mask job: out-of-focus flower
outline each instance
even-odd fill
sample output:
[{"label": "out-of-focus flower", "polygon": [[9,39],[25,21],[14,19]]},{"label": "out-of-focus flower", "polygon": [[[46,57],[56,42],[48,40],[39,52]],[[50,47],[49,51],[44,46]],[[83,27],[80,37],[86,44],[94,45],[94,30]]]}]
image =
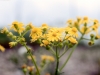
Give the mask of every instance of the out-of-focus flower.
[{"label": "out-of-focus flower", "polygon": [[35,27],[31,30],[30,37],[32,38],[31,41],[32,42],[36,41],[38,39],[42,36],[42,32],[41,28],[37,28]]},{"label": "out-of-focus flower", "polygon": [[48,40],[43,40],[41,45],[40,43],[40,46],[45,46],[46,48],[47,44],[48,46],[50,42]]},{"label": "out-of-focus flower", "polygon": [[[27,56],[28,59],[31,60],[32,60],[31,56]],[[36,56],[32,55],[34,56],[32,56],[35,60],[36,62]]]},{"label": "out-of-focus flower", "polygon": [[9,32],[7,28],[6,27],[2,29],[1,32],[2,33],[8,34],[7,33]]},{"label": "out-of-focus flower", "polygon": [[87,24],[89,21],[88,17],[86,16],[84,17],[83,18],[83,24]]},{"label": "out-of-focus flower", "polygon": [[68,39],[71,43],[75,44],[78,43],[76,39],[72,37],[69,37]]},{"label": "out-of-focus flower", "polygon": [[45,23],[43,23],[41,28],[44,29],[48,29],[49,26]]},{"label": "out-of-focus flower", "polygon": [[0,44],[0,49],[3,53],[5,50],[5,48],[1,45]]},{"label": "out-of-focus flower", "polygon": [[23,25],[24,27],[23,23],[20,23],[16,21],[14,21],[11,26],[11,30],[12,29],[17,32],[20,33],[21,33],[25,30],[24,29]]},{"label": "out-of-focus flower", "polygon": [[68,33],[72,36],[74,37],[78,37],[78,31],[76,27],[72,27]]},{"label": "out-of-focus flower", "polygon": [[9,42],[9,44],[10,48],[16,46],[17,44],[17,42]]},{"label": "out-of-focus flower", "polygon": [[61,34],[54,32],[49,32],[47,35],[47,40],[50,41],[55,42],[53,41],[58,41],[60,38]]}]

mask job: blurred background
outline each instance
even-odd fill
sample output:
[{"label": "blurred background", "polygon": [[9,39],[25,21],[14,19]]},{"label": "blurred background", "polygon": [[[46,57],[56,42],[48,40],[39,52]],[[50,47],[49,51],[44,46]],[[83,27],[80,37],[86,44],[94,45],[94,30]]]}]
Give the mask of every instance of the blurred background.
[{"label": "blurred background", "polygon": [[[0,29],[4,28],[5,27],[9,28],[12,22],[15,21],[23,22],[26,25],[30,23],[30,21],[33,25],[37,26],[41,26],[43,23],[47,23],[49,26],[60,27],[65,27],[66,25],[66,21],[69,19],[75,19],[78,17],[82,17],[87,16],[92,19],[98,19],[100,22],[100,0],[0,0]],[[63,72],[62,75],[100,75],[100,42],[98,39],[95,44],[94,46],[90,47],[86,44],[88,43],[84,41],[82,41],[76,49],[71,58],[66,66],[63,70],[64,74]],[[0,75],[23,75],[23,73],[21,71],[20,67],[24,61],[24,59],[22,62],[23,56],[23,54],[26,52],[24,47],[23,47],[19,45],[13,48],[9,48],[8,44],[11,40],[10,38],[6,37],[6,35],[0,33],[0,44],[4,46],[6,49],[6,51],[4,53],[0,52]],[[32,47],[35,51],[34,55],[50,54],[42,48],[37,45],[39,44],[34,43],[30,44],[29,42],[30,42],[28,35],[28,34],[25,36],[28,43],[29,47]],[[63,64],[64,62],[64,61],[68,55],[69,54],[65,54],[62,58],[60,64]],[[51,65],[55,65],[55,63],[51,63],[53,64],[48,66],[50,67],[49,68],[47,72],[49,72],[52,74],[53,70]],[[41,51],[42,50],[44,51]]]}]

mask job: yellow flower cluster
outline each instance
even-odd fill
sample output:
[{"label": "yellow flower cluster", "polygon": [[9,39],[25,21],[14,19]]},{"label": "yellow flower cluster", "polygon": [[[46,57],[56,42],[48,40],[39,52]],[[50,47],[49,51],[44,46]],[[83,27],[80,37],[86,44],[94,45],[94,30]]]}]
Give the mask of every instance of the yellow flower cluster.
[{"label": "yellow flower cluster", "polygon": [[52,62],[55,60],[53,56],[45,55],[41,55],[41,60],[44,61],[48,60]]},{"label": "yellow flower cluster", "polygon": [[[99,26],[99,21],[95,19],[96,20],[91,20],[87,17],[83,17],[83,18],[78,17],[76,20],[71,20],[71,19],[67,21],[67,26],[62,28],[52,27],[50,27],[46,24],[45,23],[40,26],[41,27],[36,27],[31,24],[33,23],[31,23],[26,26],[22,23],[16,21],[15,20],[12,24],[10,29],[12,29],[17,32],[21,35],[21,37],[25,35],[28,30],[31,30],[30,34],[31,40],[31,42],[37,42],[41,45],[40,46],[48,47],[46,46],[55,46],[55,45],[57,46],[62,43],[67,42],[67,44],[71,43],[71,44],[75,45],[74,44],[78,43],[77,40],[78,36],[79,37],[78,33],[81,33],[83,36],[83,34],[87,34],[93,32],[93,30],[96,34],[96,35],[94,34],[96,38],[98,36],[99,39],[100,37],[98,34],[98,29],[100,25]],[[0,32],[4,33],[8,34],[6,35],[11,37],[15,40],[17,39],[16,36],[15,36],[10,32],[9,32],[7,28],[5,28]],[[16,42],[10,42],[9,45],[10,43],[10,47],[12,47],[16,45]],[[21,43],[24,41],[19,42]]]}]

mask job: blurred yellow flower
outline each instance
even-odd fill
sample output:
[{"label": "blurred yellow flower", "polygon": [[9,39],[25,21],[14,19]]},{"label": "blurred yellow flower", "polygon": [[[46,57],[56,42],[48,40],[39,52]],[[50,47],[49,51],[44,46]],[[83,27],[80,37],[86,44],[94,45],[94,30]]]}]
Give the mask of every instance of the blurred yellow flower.
[{"label": "blurred yellow flower", "polygon": [[49,26],[45,23],[43,23],[41,28],[44,29],[48,29]]},{"label": "blurred yellow flower", "polygon": [[72,36],[74,37],[78,37],[78,31],[76,27],[72,27],[68,33]]},{"label": "blurred yellow flower", "polygon": [[98,24],[94,24],[92,27],[92,31],[93,29],[96,33],[97,35],[98,33],[98,29],[99,25]]},{"label": "blurred yellow flower", "polygon": [[83,18],[83,24],[85,24],[86,22],[86,25],[89,21],[88,17],[86,16],[84,17]]},{"label": "blurred yellow flower", "polygon": [[7,28],[6,27],[2,29],[1,32],[2,33],[8,33],[9,32]]},{"label": "blurred yellow flower", "polygon": [[24,29],[23,25],[24,27],[23,23],[20,23],[16,21],[14,21],[11,26],[11,30],[12,29],[17,32],[21,33],[25,30]]},{"label": "blurred yellow flower", "polygon": [[78,43],[76,39],[72,37],[69,37],[68,39],[71,43],[75,44]]},{"label": "blurred yellow flower", "polygon": [[51,61],[52,62],[56,61],[55,60],[53,56],[47,56],[47,60]]},{"label": "blurred yellow flower", "polygon": [[88,28],[84,26],[80,29],[81,33],[87,34],[92,31],[90,29],[90,27],[88,27]]},{"label": "blurred yellow flower", "polygon": [[43,40],[41,44],[39,45],[41,46],[45,46],[49,45],[49,41],[47,40]]},{"label": "blurred yellow flower", "polygon": [[43,61],[47,59],[47,55],[41,55],[41,60]]},{"label": "blurred yellow flower", "polygon": [[18,42],[9,42],[9,44],[10,48],[15,46],[17,43]]},{"label": "blurred yellow flower", "polygon": [[52,62],[55,60],[53,56],[45,55],[41,55],[41,60],[43,61],[48,60]]},{"label": "blurred yellow flower", "polygon": [[[27,56],[28,59],[31,60],[32,60],[31,56]],[[32,55],[34,56],[32,56],[35,60],[36,62],[36,56]]]},{"label": "blurred yellow flower", "polygon": [[5,48],[1,45],[0,44],[0,49],[3,53],[5,50]]},{"label": "blurred yellow flower", "polygon": [[32,71],[36,68],[33,66],[27,66],[27,69],[30,71]]},{"label": "blurred yellow flower", "polygon": [[42,35],[42,30],[39,28],[33,27],[35,28],[32,28],[30,35],[31,39],[32,37],[31,42],[37,41],[35,40],[39,39]]}]

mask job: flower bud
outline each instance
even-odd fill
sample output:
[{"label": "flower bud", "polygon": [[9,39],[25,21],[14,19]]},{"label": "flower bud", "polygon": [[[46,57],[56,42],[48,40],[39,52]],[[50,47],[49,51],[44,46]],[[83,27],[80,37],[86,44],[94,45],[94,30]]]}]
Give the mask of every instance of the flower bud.
[{"label": "flower bud", "polygon": [[16,46],[17,44],[17,42],[9,42],[9,44],[10,48]]},{"label": "flower bud", "polygon": [[0,33],[3,33],[8,34],[9,32],[7,28],[6,27],[0,31],[2,32]]},{"label": "flower bud", "polygon": [[94,34],[90,34],[90,37],[93,38],[94,38]]},{"label": "flower bud", "polygon": [[89,42],[88,43],[89,47],[90,46],[94,45],[94,43],[95,42],[91,41]]}]

